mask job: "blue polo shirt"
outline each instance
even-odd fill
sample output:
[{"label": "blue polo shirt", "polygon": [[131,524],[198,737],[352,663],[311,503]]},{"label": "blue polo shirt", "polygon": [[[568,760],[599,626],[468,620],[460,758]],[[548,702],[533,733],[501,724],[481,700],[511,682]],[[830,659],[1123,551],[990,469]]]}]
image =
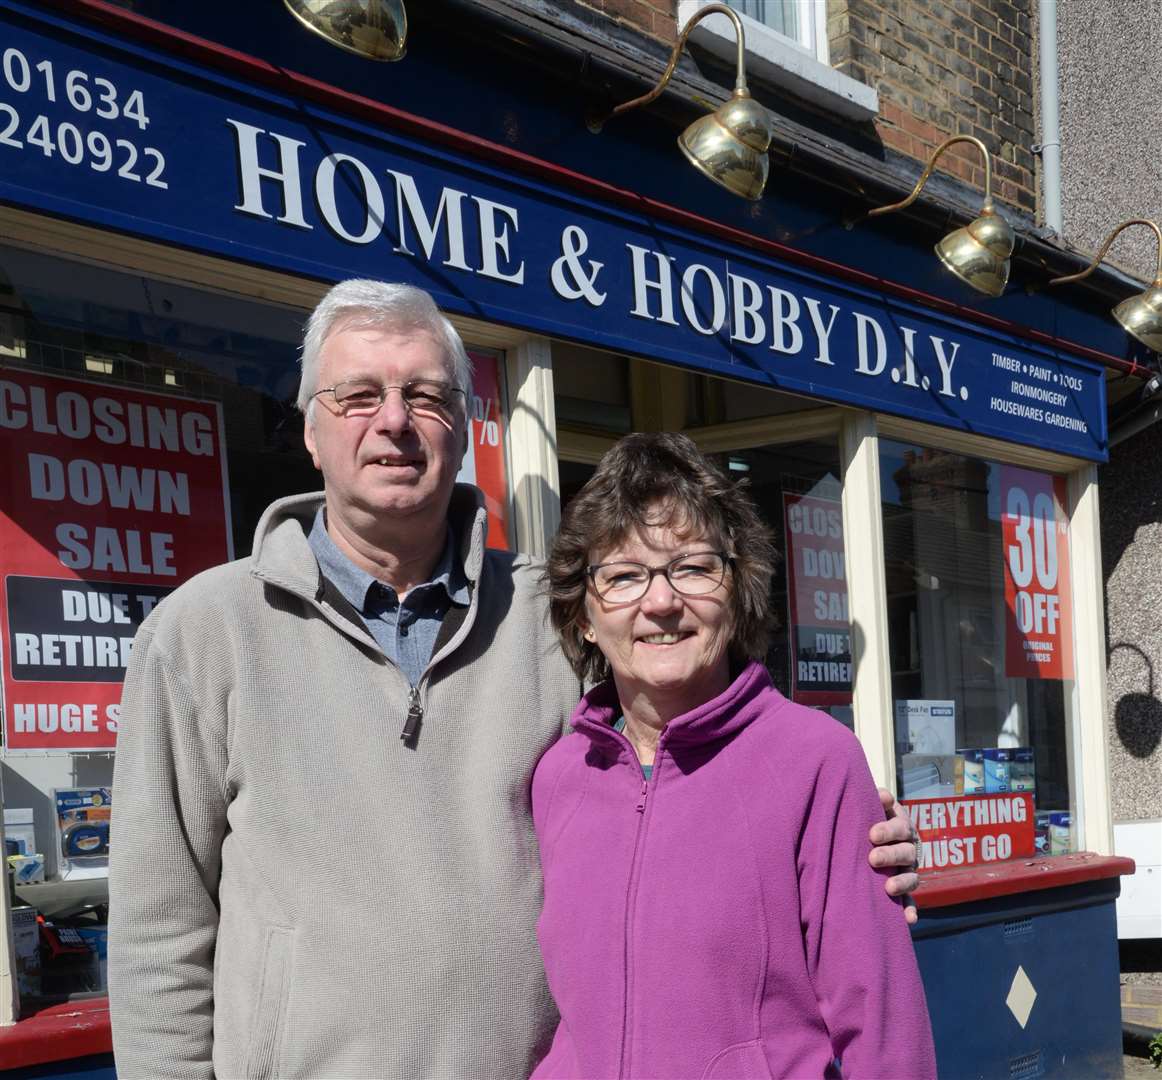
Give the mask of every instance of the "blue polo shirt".
[{"label": "blue polo shirt", "polygon": [[470,600],[470,590],[456,547],[453,531],[448,527],[443,551],[430,580],[410,589],[401,603],[395,590],[354,564],[337,546],[325,529],[324,510],[317,511],[308,541],[323,574],[361,616],[367,628],[388,659],[404,673],[411,687],[415,687],[428,664],[444,617],[452,605],[466,607]]}]

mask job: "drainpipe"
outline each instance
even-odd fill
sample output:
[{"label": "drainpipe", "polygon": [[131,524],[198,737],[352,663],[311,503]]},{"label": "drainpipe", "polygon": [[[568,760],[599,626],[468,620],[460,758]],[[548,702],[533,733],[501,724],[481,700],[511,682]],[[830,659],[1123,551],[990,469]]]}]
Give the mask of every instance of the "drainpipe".
[{"label": "drainpipe", "polygon": [[1042,160],[1042,184],[1044,223],[1060,239],[1062,235],[1061,194],[1061,149],[1059,125],[1057,28],[1057,0],[1038,0],[1039,34],[1040,103],[1042,138],[1041,145],[1033,147],[1035,153],[1039,152]]}]

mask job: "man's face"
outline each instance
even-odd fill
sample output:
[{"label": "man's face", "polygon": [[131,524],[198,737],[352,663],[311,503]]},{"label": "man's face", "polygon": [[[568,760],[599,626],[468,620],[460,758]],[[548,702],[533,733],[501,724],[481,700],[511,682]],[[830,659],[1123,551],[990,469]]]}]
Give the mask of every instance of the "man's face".
[{"label": "man's face", "polygon": [[[443,519],[455,478],[466,447],[466,404],[462,394],[451,394],[447,409],[406,408],[401,391],[392,389],[377,408],[344,409],[327,393],[319,395],[303,436],[308,450],[324,477],[329,517],[341,519],[333,524],[363,530],[386,517]],[[316,390],[360,379],[379,386],[400,387],[416,379],[452,384],[452,374],[436,341],[428,333],[400,334],[385,329],[340,327],[328,336],[321,351]]]}]

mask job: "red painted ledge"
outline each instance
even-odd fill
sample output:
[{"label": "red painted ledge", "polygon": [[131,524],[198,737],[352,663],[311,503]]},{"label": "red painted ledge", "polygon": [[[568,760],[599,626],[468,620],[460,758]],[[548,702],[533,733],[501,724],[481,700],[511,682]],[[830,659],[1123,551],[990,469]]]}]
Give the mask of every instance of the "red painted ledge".
[{"label": "red painted ledge", "polygon": [[101,997],[47,1006],[22,1018],[13,1026],[0,1028],[0,1076],[11,1070],[112,1052],[108,998]]},{"label": "red painted ledge", "polygon": [[1083,852],[1075,854],[1018,859],[1003,863],[934,871],[921,874],[921,884],[913,897],[919,909],[943,907],[1002,896],[1060,887],[1134,873],[1136,863],[1128,858]]}]

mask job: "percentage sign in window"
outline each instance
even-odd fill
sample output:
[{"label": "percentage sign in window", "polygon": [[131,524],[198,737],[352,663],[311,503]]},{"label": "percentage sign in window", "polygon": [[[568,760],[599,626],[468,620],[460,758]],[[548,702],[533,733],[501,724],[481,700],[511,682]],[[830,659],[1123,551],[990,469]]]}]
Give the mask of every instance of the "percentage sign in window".
[{"label": "percentage sign in window", "polygon": [[473,395],[473,419],[477,426],[477,440],[479,445],[499,446],[499,425],[497,420],[490,418],[493,402],[491,397],[483,399],[477,395]]}]

